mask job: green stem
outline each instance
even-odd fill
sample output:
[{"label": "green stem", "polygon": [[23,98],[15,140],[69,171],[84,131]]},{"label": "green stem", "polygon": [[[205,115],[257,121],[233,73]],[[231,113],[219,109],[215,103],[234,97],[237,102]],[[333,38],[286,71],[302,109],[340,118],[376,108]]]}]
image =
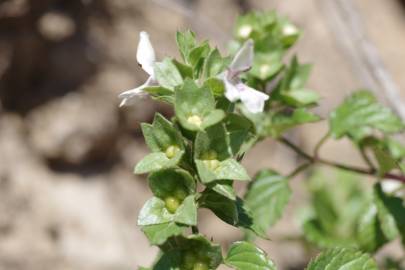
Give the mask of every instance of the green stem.
[{"label": "green stem", "polygon": [[[327,160],[320,158],[316,158],[308,154],[302,150],[296,145],[285,138],[280,138],[279,141],[293,150],[299,155],[305,159],[307,159],[311,165],[316,163],[325,165],[345,170],[355,172],[361,174],[373,176],[378,176],[377,174],[378,172],[374,168],[366,169],[354,166],[347,165]],[[383,177],[384,178],[395,180],[405,183],[405,176],[403,175],[394,174],[390,173],[386,173]],[[301,172],[302,170],[298,171]]]},{"label": "green stem", "polygon": [[293,171],[289,174],[288,174],[287,178],[290,179],[294,178],[295,176],[299,174],[303,171],[304,171],[308,168],[313,165],[313,162],[310,162],[302,164],[299,166]]}]

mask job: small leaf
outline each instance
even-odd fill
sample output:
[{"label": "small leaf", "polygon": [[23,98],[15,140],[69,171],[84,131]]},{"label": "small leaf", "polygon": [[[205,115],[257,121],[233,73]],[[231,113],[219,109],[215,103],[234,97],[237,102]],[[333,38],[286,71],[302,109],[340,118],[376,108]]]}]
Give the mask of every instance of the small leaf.
[{"label": "small leaf", "polygon": [[171,59],[166,58],[161,62],[155,63],[154,69],[155,75],[157,80],[161,86],[172,90],[183,82],[183,79],[181,75],[176,66]]},{"label": "small leaf", "polygon": [[169,159],[166,155],[165,153],[159,152],[151,153],[144,157],[136,166],[134,170],[135,175],[136,174],[142,174],[157,171],[163,169],[172,168],[176,166],[182,157],[184,153],[184,151],[179,151],[175,156]]},{"label": "small leaf", "polygon": [[404,125],[401,121],[391,110],[380,105],[375,98],[369,91],[362,90],[354,93],[332,112],[330,118],[330,129],[334,137],[338,139],[346,135],[351,137],[358,141],[366,136],[371,135],[373,130],[378,130],[386,134],[389,134],[401,131],[404,127]]},{"label": "small leaf", "polygon": [[191,195],[184,199],[184,200],[180,206],[177,210],[175,214],[174,220],[175,222],[191,226],[197,225],[197,206],[195,200],[195,196]]},{"label": "small leaf", "polygon": [[239,164],[236,160],[232,159],[225,159],[227,160],[220,161],[218,165],[215,169],[208,167],[206,162],[203,160],[195,160],[197,166],[198,172],[203,183],[209,183],[216,180],[224,180],[229,179],[241,181],[247,181],[251,180],[243,166]]},{"label": "small leaf", "polygon": [[142,229],[149,241],[151,245],[160,245],[164,243],[167,239],[173,236],[180,235],[184,231],[185,227],[177,224],[173,222],[169,222],[171,223],[167,223],[154,225],[143,226]]},{"label": "small leaf", "polygon": [[160,114],[157,113],[152,124],[153,125],[142,123],[142,131],[144,135],[146,143],[150,149],[154,152],[165,152],[169,146],[176,146],[182,150],[184,149],[184,146],[182,136],[178,130],[174,128],[171,122],[166,119]]},{"label": "small leaf", "polygon": [[169,213],[165,206],[165,202],[159,198],[155,197],[153,197],[147,201],[141,210],[139,215],[138,218],[138,225],[140,226],[153,225],[158,224],[167,223],[173,220],[173,215]]},{"label": "small leaf", "polygon": [[[151,173],[148,179],[149,186],[155,196],[164,199],[169,196],[184,197],[179,199],[183,199],[187,196],[195,193],[196,189],[196,184],[194,179],[187,171],[180,169],[166,169]],[[180,192],[184,194],[176,195]]]},{"label": "small leaf", "polygon": [[225,65],[226,63],[225,59],[221,56],[219,51],[216,48],[210,52],[205,61],[204,68],[204,72],[205,78],[210,78],[216,76],[225,69]]},{"label": "small leaf", "polygon": [[276,172],[268,170],[264,170],[259,173],[254,181],[250,183],[248,190],[245,196],[245,200],[246,204],[252,212],[255,222],[265,230],[266,230],[271,226],[282,216],[284,209],[288,202],[291,196],[291,190],[288,184],[288,179],[277,174]]},{"label": "small leaf", "polygon": [[326,270],[324,269],[333,270],[349,269],[354,270],[379,270],[375,262],[368,254],[349,248],[336,248],[329,250],[323,252],[314,259],[310,263],[306,269],[309,270]]},{"label": "small leaf", "polygon": [[284,53],[281,49],[277,51],[273,51],[264,53],[257,53],[255,54],[253,67],[249,73],[255,77],[261,80],[267,80],[274,76],[283,68],[283,64],[282,59]]},{"label": "small leaf", "polygon": [[225,259],[225,264],[235,269],[242,270],[275,270],[276,268],[274,264],[267,256],[265,252],[257,247],[253,244],[248,242],[240,241],[232,244]]},{"label": "small leaf", "polygon": [[190,52],[197,44],[195,37],[195,33],[189,30],[188,31],[182,32],[177,32],[176,35],[176,40],[179,50],[184,61],[188,61],[189,54]]}]

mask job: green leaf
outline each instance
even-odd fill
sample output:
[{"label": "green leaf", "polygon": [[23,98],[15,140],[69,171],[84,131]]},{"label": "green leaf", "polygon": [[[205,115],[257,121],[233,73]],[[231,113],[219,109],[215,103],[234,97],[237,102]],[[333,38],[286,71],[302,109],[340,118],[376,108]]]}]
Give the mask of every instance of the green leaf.
[{"label": "green leaf", "polygon": [[352,174],[338,170],[339,173],[334,178],[332,174],[324,175],[320,173],[316,173],[310,178],[311,206],[313,213],[303,224],[304,237],[310,242],[320,247],[353,246],[357,246],[357,229],[359,218],[364,212],[369,203],[370,199],[365,191],[365,187],[361,186],[359,179]]},{"label": "green leaf", "polygon": [[195,69],[202,68],[202,66],[204,62],[204,58],[207,57],[210,51],[210,48],[208,42],[203,42],[202,44],[194,48],[190,51],[189,58],[188,57],[190,65]]},{"label": "green leaf", "polygon": [[259,173],[254,181],[250,183],[248,190],[245,196],[245,200],[246,204],[252,212],[255,222],[265,230],[266,230],[271,226],[281,217],[286,206],[291,196],[291,190],[288,184],[288,179],[270,170],[264,170]]},{"label": "green leaf", "polygon": [[207,208],[211,210],[217,216],[222,220],[227,223],[231,225],[236,225],[238,222],[238,212],[236,202],[213,191],[208,189],[203,192],[201,197],[199,200],[200,207]]},{"label": "green leaf", "polygon": [[216,76],[223,71],[226,67],[226,63],[225,59],[221,56],[219,51],[216,48],[210,52],[205,61],[204,66],[204,77],[206,78],[210,78]]},{"label": "green leaf", "polygon": [[174,64],[172,59],[167,58],[160,62],[155,63],[154,68],[156,79],[161,86],[168,89],[172,90],[183,82],[183,79],[180,73],[175,64]]},{"label": "green leaf", "polygon": [[229,179],[241,181],[247,181],[251,180],[243,166],[239,164],[236,160],[232,159],[227,159],[222,161],[219,161],[218,165],[214,168],[210,167],[209,162],[207,166],[207,161],[203,160],[196,160],[197,169],[202,182],[205,183],[209,183],[216,180],[224,180]]},{"label": "green leaf", "polygon": [[175,101],[175,111],[176,115],[179,120],[181,125],[185,128],[193,131],[202,130],[221,121],[225,115],[223,111],[215,109],[215,100],[210,90],[206,87],[198,87],[193,80],[186,79],[182,87],[176,90]]},{"label": "green leaf", "polygon": [[[161,248],[165,255],[169,257],[172,261],[171,266],[175,265],[179,269],[200,269],[202,268],[197,268],[199,263],[203,263],[210,269],[217,269],[218,265],[223,262],[222,261],[221,247],[218,245],[213,243],[201,235],[190,235],[186,237],[182,236],[174,237],[168,240]],[[162,270],[167,268],[161,268]]]},{"label": "green leaf", "polygon": [[181,149],[179,150],[184,150],[184,146],[182,136],[178,130],[173,126],[171,122],[164,118],[161,114],[157,113],[152,124],[153,125],[142,123],[142,131],[144,135],[146,143],[150,149],[154,152],[165,152],[171,146],[175,146]]},{"label": "green leaf", "polygon": [[275,270],[276,268],[274,264],[271,260],[267,258],[267,254],[262,250],[251,243],[242,241],[240,241],[232,244],[225,259],[225,264],[235,269],[242,270]]},{"label": "green leaf", "polygon": [[287,102],[286,103],[296,107],[299,107],[308,105],[316,103],[320,98],[319,94],[311,90],[303,89],[296,89],[289,91],[282,94],[283,99]]},{"label": "green leaf", "polygon": [[310,263],[306,269],[309,270],[326,270],[324,269],[333,270],[340,270],[344,269],[357,270],[379,270],[375,262],[368,254],[349,248],[335,248],[323,252],[314,259]]},{"label": "green leaf", "polygon": [[377,208],[379,222],[380,220],[382,230],[385,236],[389,240],[393,240],[400,234],[402,238],[403,243],[405,243],[405,207],[403,199],[393,196],[387,194],[383,191],[380,183],[377,183],[374,188],[374,198]]},{"label": "green leaf", "polygon": [[220,80],[216,78],[210,78],[206,80],[205,79],[204,86],[208,88],[209,88],[212,93],[215,97],[219,97],[223,96],[225,92],[225,88],[223,82]]},{"label": "green leaf", "polygon": [[274,138],[278,138],[285,132],[289,129],[297,126],[303,124],[316,122],[320,120],[319,116],[306,110],[305,108],[300,108],[293,111],[292,114],[283,112],[277,113],[271,116],[271,124],[267,127],[266,134],[268,134]]},{"label": "green leaf", "polygon": [[165,206],[165,202],[159,198],[155,197],[153,197],[147,201],[141,210],[140,213],[138,217],[138,225],[141,226],[152,225],[166,223],[173,221],[173,215],[167,210]]},{"label": "green leaf", "polygon": [[241,154],[243,154],[244,150],[245,150],[243,146],[246,145],[247,141],[254,136],[253,123],[247,118],[243,116],[237,114],[228,114],[225,120],[225,125],[229,138],[229,142],[232,154],[234,156]]},{"label": "green leaf", "polygon": [[369,207],[366,208],[359,221],[357,231],[357,237],[360,248],[364,251],[369,252],[375,252],[386,243],[388,242],[382,231],[380,222],[378,218],[376,205],[374,203],[370,203]]},{"label": "green leaf", "polygon": [[189,30],[188,30],[184,32],[177,32],[176,35],[176,41],[181,55],[184,61],[188,62],[188,59],[190,52],[197,44],[195,37],[195,33]]},{"label": "green leaf", "polygon": [[169,222],[171,223],[167,223],[154,225],[143,226],[142,229],[149,241],[151,245],[160,245],[164,243],[167,239],[173,236],[180,235],[184,231],[185,227],[177,224],[173,222]]},{"label": "green leaf", "polygon": [[387,134],[389,134],[401,131],[404,127],[404,125],[401,121],[391,110],[380,105],[375,98],[369,91],[363,90],[354,93],[332,112],[330,116],[330,129],[333,136],[338,139],[346,135],[351,137],[358,141],[359,140],[369,135],[372,135],[373,130],[377,130]]},{"label": "green leaf", "polygon": [[306,89],[305,85],[308,79],[311,69],[311,65],[307,64],[299,64],[299,63],[296,57],[294,57],[291,62],[290,66],[285,70],[283,79],[281,80],[276,89],[272,95],[272,100],[276,101],[277,100],[281,101],[286,104],[291,106],[298,107],[307,106],[317,102],[319,99],[319,95],[315,92]]},{"label": "green leaf", "polygon": [[174,220],[175,222],[191,226],[197,225],[197,206],[195,200],[195,196],[193,195],[189,195],[191,196],[186,197],[180,206],[177,210],[175,214]]},{"label": "green leaf", "polygon": [[267,80],[276,75],[282,69],[284,65],[282,59],[284,53],[281,49],[277,51],[273,51],[264,53],[259,53],[255,54],[253,67],[249,73],[255,77],[261,80]]},{"label": "green leaf", "polygon": [[194,195],[189,195],[191,196],[186,197],[182,203],[177,209],[175,213],[170,213],[166,206],[165,201],[157,197],[153,197],[147,201],[141,210],[138,219],[138,225],[143,226],[161,224],[165,223],[174,222],[192,226],[197,224],[197,208]]},{"label": "green leaf", "polygon": [[238,222],[237,227],[238,227],[249,230],[251,232],[264,239],[268,239],[268,238],[265,231],[264,231],[262,227],[258,226],[253,217],[252,213],[248,207],[241,198],[237,197],[236,202],[238,213]]},{"label": "green leaf", "polygon": [[215,181],[210,184],[209,187],[214,191],[231,200],[236,200],[236,194],[234,189],[232,185],[234,181],[230,180],[218,180],[220,181]]},{"label": "green leaf", "polygon": [[151,153],[144,157],[136,166],[134,172],[136,174],[142,174],[157,171],[163,169],[172,168],[176,166],[178,164],[182,157],[184,153],[184,151],[178,151],[175,156],[169,159],[165,153],[159,152]]},{"label": "green leaf", "polygon": [[[155,196],[164,199],[169,196],[174,196],[179,197],[183,196],[183,198],[177,198],[182,200],[187,196],[196,192],[196,183],[194,179],[187,171],[180,169],[168,169],[162,170],[152,173],[148,178],[149,186]],[[177,193],[182,193],[181,195],[177,195]]]},{"label": "green leaf", "polygon": [[218,124],[208,128],[204,131],[197,134],[194,145],[195,149],[194,154],[194,158],[202,160],[205,159],[216,159],[221,161],[231,157],[229,145],[229,139],[227,133],[223,124]]}]

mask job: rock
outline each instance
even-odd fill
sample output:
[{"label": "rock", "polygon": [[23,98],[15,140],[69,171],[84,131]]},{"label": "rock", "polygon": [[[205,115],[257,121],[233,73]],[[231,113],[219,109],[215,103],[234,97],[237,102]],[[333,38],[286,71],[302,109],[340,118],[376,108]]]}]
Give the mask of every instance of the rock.
[{"label": "rock", "polygon": [[118,127],[118,116],[116,103],[112,101],[113,97],[101,91],[99,93],[95,88],[94,91],[75,92],[69,94],[63,98],[54,100],[48,104],[32,112],[27,118],[29,139],[32,145],[40,155],[47,159],[69,164],[77,165],[83,163],[107,159],[114,156],[116,138],[119,132]]}]

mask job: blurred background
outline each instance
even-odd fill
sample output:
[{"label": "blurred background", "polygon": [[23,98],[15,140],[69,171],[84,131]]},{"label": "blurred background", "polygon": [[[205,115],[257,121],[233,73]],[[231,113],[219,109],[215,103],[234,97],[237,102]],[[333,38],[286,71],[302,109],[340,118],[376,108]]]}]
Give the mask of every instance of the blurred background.
[{"label": "blurred background", "polygon": [[[136,51],[139,31],[144,30],[149,32],[159,59],[169,55],[178,56],[174,38],[176,30],[189,28],[195,31],[200,39],[209,39],[224,52],[228,41],[232,36],[233,23],[238,15],[250,10],[275,10],[287,16],[303,30],[304,34],[294,49],[302,61],[315,64],[309,86],[321,94],[322,100],[317,112],[323,117],[353,90],[365,87],[373,89],[379,98],[403,117],[405,94],[405,3],[398,0],[282,0],[58,0],[0,0],[0,270],[133,269],[140,265],[150,265],[157,250],[149,245],[136,223],[138,213],[145,200],[151,196],[144,178],[132,174],[133,167],[147,152],[140,130],[140,122],[150,122],[156,110],[170,116],[170,109],[149,99],[139,99],[132,107],[118,108],[117,94],[144,82],[146,76],[136,63]],[[258,242],[282,269],[302,269],[311,254],[295,238],[299,238],[300,228],[296,221],[296,211],[307,198],[301,177],[293,181],[294,195],[283,218],[269,233],[272,240]],[[252,176],[260,167],[276,168],[282,173],[291,172],[298,161],[294,153],[273,141],[265,141],[257,146],[243,161]],[[237,231],[203,210],[200,219],[203,232],[226,245],[240,237]],[[293,130],[289,136],[305,149],[311,149],[327,128],[327,123],[322,122]],[[349,141],[336,143],[329,142],[321,152],[325,157],[361,165],[360,157],[353,151]],[[399,257],[404,256],[393,244],[381,251]]]}]

